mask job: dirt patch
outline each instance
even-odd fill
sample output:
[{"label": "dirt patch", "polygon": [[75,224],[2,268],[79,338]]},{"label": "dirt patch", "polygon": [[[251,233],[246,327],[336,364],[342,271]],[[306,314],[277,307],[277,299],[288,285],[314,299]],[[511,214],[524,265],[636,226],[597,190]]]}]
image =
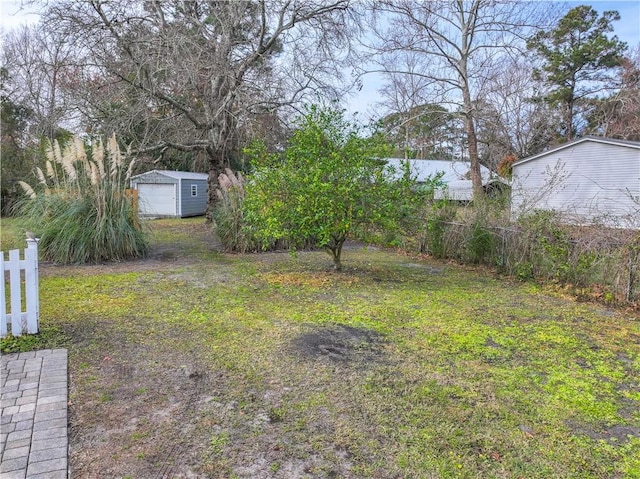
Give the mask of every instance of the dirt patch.
[{"label": "dirt patch", "polygon": [[112,322],[105,320],[98,327],[89,320],[73,331],[66,331],[78,341],[70,350],[70,462],[73,477],[104,477],[175,478],[201,477],[198,472],[210,438],[211,418],[220,417],[225,410],[223,402],[217,399],[224,395],[228,385],[223,373],[203,363],[196,352],[179,351],[175,348],[159,348],[131,340],[132,332],[125,334]]},{"label": "dirt patch", "polygon": [[344,363],[379,361],[383,355],[382,346],[384,339],[377,331],[345,325],[324,325],[322,326],[311,326],[309,331],[304,332],[293,340],[293,351],[310,359],[325,358],[332,361]]},{"label": "dirt patch", "polygon": [[587,436],[592,439],[599,440],[604,440],[614,444],[624,444],[633,438],[640,439],[640,427],[621,425],[615,425],[598,431],[592,428],[577,424],[569,423],[570,428],[574,434]]}]

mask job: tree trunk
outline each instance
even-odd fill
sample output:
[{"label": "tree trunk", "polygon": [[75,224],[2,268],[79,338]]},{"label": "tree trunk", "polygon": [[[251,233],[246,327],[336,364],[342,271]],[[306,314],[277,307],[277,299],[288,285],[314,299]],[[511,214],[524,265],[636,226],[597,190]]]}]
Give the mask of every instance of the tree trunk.
[{"label": "tree trunk", "polygon": [[334,269],[337,273],[342,271],[342,265],[340,256],[340,252],[336,252],[334,251],[333,253]]},{"label": "tree trunk", "polygon": [[569,91],[567,96],[565,117],[566,127],[566,141],[570,141],[573,140],[574,134],[573,121],[574,115],[575,99],[575,95],[576,81],[574,76],[571,80]]},{"label": "tree trunk", "polygon": [[217,149],[215,150],[207,148],[207,152],[209,157],[208,186],[208,191],[206,215],[206,224],[212,224],[214,219],[213,217],[213,213],[218,201],[217,192],[219,185],[218,177],[224,170],[225,161],[223,151]]},{"label": "tree trunk", "polygon": [[567,103],[566,108],[565,120],[566,124],[566,140],[570,141],[574,138],[573,123],[573,110],[574,106],[573,104],[573,100],[571,100]]},{"label": "tree trunk", "polygon": [[473,190],[473,199],[480,199],[484,196],[478,150],[478,144],[473,116],[473,106],[468,86],[465,84],[463,88],[463,98],[465,114],[465,128],[467,136],[471,175]]},{"label": "tree trunk", "polygon": [[[216,119],[217,128],[211,128],[208,133],[209,146],[206,148],[208,156],[209,162],[208,195],[206,218],[206,223],[213,224],[213,213],[218,202],[217,191],[219,184],[218,176],[223,173],[228,164],[227,157],[228,153],[227,148],[227,143],[234,125],[233,118],[229,110],[225,110],[218,114],[217,119],[212,113],[211,117]],[[230,105],[233,101],[234,94],[227,93],[227,101]]]},{"label": "tree trunk", "polygon": [[341,255],[342,249],[345,239],[340,239],[336,240],[334,239],[326,248],[333,260],[334,266],[334,270],[338,272],[342,271]]}]

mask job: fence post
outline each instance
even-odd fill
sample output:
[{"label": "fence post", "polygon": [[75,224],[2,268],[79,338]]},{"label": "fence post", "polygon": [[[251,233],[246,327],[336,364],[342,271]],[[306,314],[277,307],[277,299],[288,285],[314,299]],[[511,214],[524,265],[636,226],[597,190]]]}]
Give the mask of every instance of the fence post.
[{"label": "fence post", "polygon": [[0,271],[2,274],[2,281],[0,281],[0,337],[5,338],[8,333],[8,319],[6,313],[7,309],[6,308],[5,283],[5,257],[4,252],[0,252]]},{"label": "fence post", "polygon": [[27,248],[25,251],[25,294],[27,317],[27,332],[30,334],[36,334],[39,330],[39,282],[38,259],[38,239],[30,236],[27,239]]}]

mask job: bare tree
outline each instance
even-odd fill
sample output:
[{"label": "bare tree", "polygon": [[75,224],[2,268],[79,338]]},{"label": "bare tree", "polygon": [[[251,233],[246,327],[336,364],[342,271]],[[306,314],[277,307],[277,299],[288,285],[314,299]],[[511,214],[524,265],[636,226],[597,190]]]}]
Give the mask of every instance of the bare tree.
[{"label": "bare tree", "polygon": [[26,108],[31,112],[29,126],[29,132],[34,139],[46,138],[53,139],[60,128],[69,124],[74,114],[64,93],[63,86],[74,62],[73,46],[63,38],[39,24],[29,26],[25,25],[4,35],[2,59],[8,73],[6,87],[12,100]]},{"label": "bare tree", "polygon": [[540,152],[560,137],[557,125],[561,124],[562,120],[560,112],[550,108],[547,104],[534,100],[537,96],[537,83],[532,77],[532,65],[522,57],[503,56],[487,73],[487,79],[484,83],[476,104],[479,147],[481,160],[484,165],[495,171],[499,162],[507,156],[512,155],[518,158],[523,158]]},{"label": "bare tree", "polygon": [[394,63],[393,72],[385,75],[387,81],[379,91],[382,97],[380,105],[390,112],[381,119],[382,126],[388,137],[401,152],[405,159],[412,158],[417,154],[419,158],[429,158],[446,159],[451,158],[456,145],[451,136],[455,128],[453,115],[439,105],[429,103],[429,80],[413,73],[421,64],[421,59],[411,52],[402,52],[388,60]]},{"label": "bare tree", "polygon": [[589,133],[627,140],[640,141],[640,44],[621,62],[618,82],[620,86],[620,90],[605,98],[591,101],[592,111],[589,117]]},{"label": "bare tree", "polygon": [[[475,196],[483,195],[476,127],[476,99],[485,79],[484,72],[499,55],[513,51],[523,46],[523,36],[530,26],[540,21],[530,18],[537,8],[536,4],[489,0],[416,2],[409,0],[381,0],[375,2],[373,8],[376,15],[373,27],[375,39],[370,46],[372,57],[377,64],[377,70],[388,74],[407,73],[425,78],[430,82],[432,93],[441,102],[451,104],[464,119],[468,153],[471,164],[471,175]],[[395,70],[397,64],[392,58],[404,52],[410,52],[421,57],[420,67],[410,72]]]},{"label": "bare tree", "polygon": [[94,88],[110,89],[117,107],[125,116],[137,153],[160,152],[170,149],[206,153],[208,160],[209,184],[209,210],[215,203],[218,177],[228,162],[230,143],[238,124],[248,112],[266,112],[275,107],[300,99],[312,89],[322,89],[329,85],[337,49],[346,38],[343,29],[348,0],[294,2],[288,0],[231,1],[160,1],[63,0],[52,4],[46,16],[49,25],[59,31],[64,31],[85,54],[85,73],[99,83]]}]

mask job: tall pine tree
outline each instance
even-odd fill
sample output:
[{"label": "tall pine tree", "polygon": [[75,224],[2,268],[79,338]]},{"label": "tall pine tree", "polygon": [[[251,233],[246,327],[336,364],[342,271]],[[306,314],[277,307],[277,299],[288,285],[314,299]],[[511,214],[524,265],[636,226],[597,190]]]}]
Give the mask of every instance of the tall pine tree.
[{"label": "tall pine tree", "polygon": [[613,31],[612,22],[621,19],[617,11],[606,11],[599,17],[598,12],[589,6],[579,6],[572,9],[560,20],[555,28],[549,31],[540,31],[528,40],[528,47],[541,61],[541,66],[534,70],[534,77],[542,81],[548,90],[543,100],[554,106],[559,106],[563,109],[564,124],[564,134],[567,141],[573,139],[576,133],[576,111],[582,100],[601,92],[615,87],[615,69],[621,65],[622,56],[627,48],[626,44],[618,40],[617,36],[607,36]]}]

